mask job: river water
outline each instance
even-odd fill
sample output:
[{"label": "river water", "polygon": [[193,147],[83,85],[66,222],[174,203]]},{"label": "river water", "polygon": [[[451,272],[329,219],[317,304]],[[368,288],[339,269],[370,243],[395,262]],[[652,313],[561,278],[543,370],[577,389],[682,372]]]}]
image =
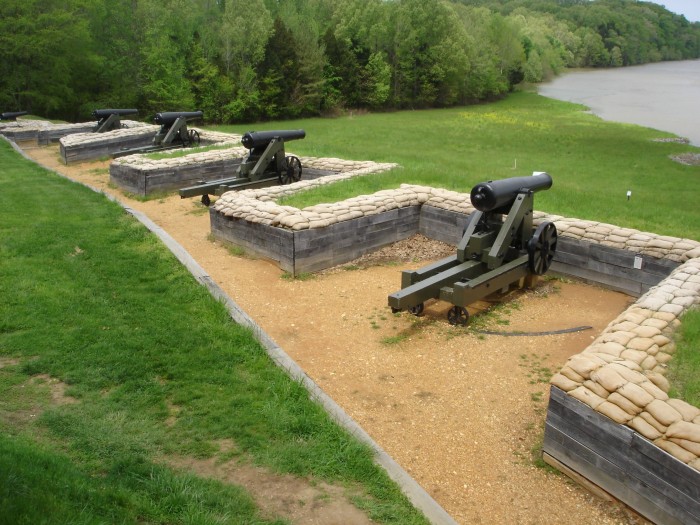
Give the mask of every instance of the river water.
[{"label": "river water", "polygon": [[606,120],[635,124],[669,132],[689,139],[692,144],[700,147],[700,59],[690,61],[664,62],[630,67],[599,70],[590,70],[570,72],[557,77],[553,81],[539,86],[538,91],[543,96],[586,105],[593,113]]}]

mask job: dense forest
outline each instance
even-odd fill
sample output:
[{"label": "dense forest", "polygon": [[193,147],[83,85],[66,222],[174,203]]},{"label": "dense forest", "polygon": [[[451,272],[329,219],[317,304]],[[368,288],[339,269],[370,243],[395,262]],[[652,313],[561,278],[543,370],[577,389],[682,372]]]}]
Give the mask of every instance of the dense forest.
[{"label": "dense forest", "polygon": [[0,111],[26,110],[41,116],[71,120],[85,119],[97,107],[138,107],[143,117],[158,111],[203,109],[207,121],[224,123],[335,114],[350,109],[386,110],[391,109],[441,107],[492,99],[502,95],[521,82],[541,82],[568,67],[611,67],[700,57],[700,23],[692,23],[654,3],[631,0],[2,0],[0,7]]}]

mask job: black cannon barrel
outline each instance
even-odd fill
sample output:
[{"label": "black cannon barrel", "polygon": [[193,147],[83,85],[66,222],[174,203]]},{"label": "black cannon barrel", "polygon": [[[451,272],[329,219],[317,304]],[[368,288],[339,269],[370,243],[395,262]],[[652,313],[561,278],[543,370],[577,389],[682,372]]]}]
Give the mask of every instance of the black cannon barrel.
[{"label": "black cannon barrel", "polygon": [[478,211],[487,212],[508,206],[514,201],[518,194],[528,192],[536,192],[550,188],[552,184],[552,179],[549,174],[542,172],[532,176],[520,177],[516,177],[479,183],[473,187],[470,194],[472,204]]},{"label": "black cannon barrel", "polygon": [[19,111],[17,112],[4,112],[0,114],[0,120],[15,120],[17,117],[26,115],[29,113],[26,111]]},{"label": "black cannon barrel", "polygon": [[164,125],[171,125],[179,118],[184,117],[188,121],[203,118],[203,111],[194,111],[192,112],[163,112],[155,114],[154,120],[157,124]]},{"label": "black cannon barrel", "polygon": [[108,117],[114,114],[121,116],[135,115],[138,114],[138,109],[96,109],[91,113],[95,118],[100,119]]},{"label": "black cannon barrel", "polygon": [[302,128],[297,130],[279,130],[255,132],[255,131],[245,133],[242,138],[241,141],[244,147],[251,149],[262,146],[266,146],[274,139],[281,138],[286,142],[305,138],[305,132]]}]

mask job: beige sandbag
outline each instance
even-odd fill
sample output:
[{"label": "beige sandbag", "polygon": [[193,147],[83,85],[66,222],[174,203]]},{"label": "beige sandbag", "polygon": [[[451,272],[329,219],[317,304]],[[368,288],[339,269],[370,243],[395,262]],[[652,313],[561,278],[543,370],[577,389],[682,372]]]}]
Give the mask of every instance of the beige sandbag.
[{"label": "beige sandbag", "polygon": [[626,344],[627,349],[645,352],[653,345],[655,344],[653,339],[641,337],[635,337]]},{"label": "beige sandbag", "polygon": [[674,322],[677,318],[675,315],[669,312],[656,312],[653,314],[653,318],[662,320],[669,324]]},{"label": "beige sandbag", "polygon": [[561,373],[557,373],[551,378],[550,383],[555,386],[566,392],[568,392],[580,386],[580,383],[573,381]]},{"label": "beige sandbag", "polygon": [[650,381],[646,381],[638,385],[640,386],[655,398],[666,402],[669,398],[668,394],[662,390]]},{"label": "beige sandbag", "polygon": [[646,380],[639,365],[631,361],[623,360],[625,361],[617,361],[609,364],[609,366],[618,373],[626,380],[635,383],[640,383]]},{"label": "beige sandbag", "polygon": [[607,342],[614,342],[624,346],[633,338],[639,336],[633,332],[616,331],[614,332],[609,332],[600,336],[600,342],[604,343]]},{"label": "beige sandbag", "polygon": [[658,430],[646,421],[642,417],[638,416],[627,423],[627,425],[638,432],[644,437],[652,441],[661,437],[662,435]]},{"label": "beige sandbag", "polygon": [[640,364],[641,368],[644,370],[653,370],[657,365],[658,367],[658,363],[653,355],[647,355],[647,356]]},{"label": "beige sandbag", "polygon": [[596,370],[604,364],[600,362],[601,361],[591,357],[588,357],[584,354],[577,354],[568,360],[565,365],[571,368],[572,370],[585,379],[589,378],[591,372]]},{"label": "beige sandbag", "polygon": [[624,424],[631,420],[634,416],[631,414],[629,414],[615,404],[607,401],[605,401],[598,406],[595,410],[600,413],[608,417],[617,423]]},{"label": "beige sandbag", "polygon": [[670,390],[670,386],[669,382],[665,376],[661,374],[652,372],[646,374],[647,378],[659,388],[666,393]]},{"label": "beige sandbag", "polygon": [[682,400],[674,398],[670,398],[667,402],[680,413],[684,421],[691,422],[700,415],[700,408],[694,406]]},{"label": "beige sandbag", "polygon": [[686,450],[682,447],[670,441],[661,438],[654,441],[656,445],[681,461],[685,463],[689,463],[697,459],[696,455]]},{"label": "beige sandbag", "polygon": [[656,345],[661,348],[664,348],[671,343],[672,343],[672,340],[668,337],[664,335],[657,335],[652,338]]},{"label": "beige sandbag", "polygon": [[596,382],[589,379],[583,382],[583,387],[587,388],[604,399],[608,397],[609,393],[603,386]]},{"label": "beige sandbag", "polygon": [[638,417],[643,419],[662,434],[666,434],[665,433],[668,427],[663,425],[654,418],[649,412],[643,411]]},{"label": "beige sandbag", "polygon": [[620,357],[627,360],[631,361],[641,366],[642,361],[649,355],[645,351],[632,349],[629,348],[620,353]]},{"label": "beige sandbag", "polygon": [[597,382],[610,392],[614,392],[615,391],[627,382],[621,375],[608,365],[606,365],[591,373],[591,379]]},{"label": "beige sandbag", "polygon": [[607,342],[594,345],[590,347],[592,352],[603,353],[608,354],[619,358],[621,352],[625,350],[625,346],[615,342]]},{"label": "beige sandbag", "polygon": [[684,439],[700,443],[700,425],[681,420],[675,422],[669,426],[665,434],[667,438],[677,438]]},{"label": "beige sandbag", "polygon": [[667,364],[672,359],[672,355],[665,352],[663,352],[659,351],[656,355],[655,357],[658,363],[663,364]]},{"label": "beige sandbag", "polygon": [[572,381],[573,381],[580,385],[584,382],[584,378],[577,373],[568,366],[564,366],[559,373],[563,375]]},{"label": "beige sandbag", "polygon": [[594,409],[604,402],[605,400],[590,390],[580,385],[579,387],[569,392],[567,394],[582,402]]},{"label": "beige sandbag", "polygon": [[645,320],[642,325],[636,328],[634,331],[639,337],[646,338],[650,339],[657,335],[661,335],[661,330],[656,327],[648,325],[649,320]]},{"label": "beige sandbag", "polygon": [[619,393],[615,392],[607,396],[607,401],[613,403],[632,416],[635,416],[641,412],[642,408],[638,406]]},{"label": "beige sandbag", "polygon": [[[669,426],[676,422],[683,421],[680,413],[671,406],[665,401],[656,399],[645,407],[645,411],[649,412],[657,421],[664,425]],[[682,436],[673,436],[677,438]]]},{"label": "beige sandbag", "polygon": [[700,456],[700,443],[683,439],[677,438],[669,438],[668,440],[680,446],[686,450],[692,453],[696,456]]},{"label": "beige sandbag", "polygon": [[588,349],[582,353],[588,356],[594,356],[602,361],[606,363],[611,363],[620,361],[619,356],[613,355],[606,353],[597,352],[593,351],[588,351]]},{"label": "beige sandbag", "polygon": [[637,406],[643,408],[653,401],[655,398],[639,385],[634,383],[629,382],[617,390],[618,393],[625,397]]}]

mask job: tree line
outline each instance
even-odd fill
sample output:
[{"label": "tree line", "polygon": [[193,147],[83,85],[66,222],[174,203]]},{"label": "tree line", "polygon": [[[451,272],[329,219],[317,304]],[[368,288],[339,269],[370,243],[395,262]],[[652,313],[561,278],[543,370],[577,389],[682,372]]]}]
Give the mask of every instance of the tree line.
[{"label": "tree line", "polygon": [[27,110],[42,116],[76,121],[87,117],[97,107],[137,107],[143,117],[159,111],[202,109],[208,122],[228,123],[334,114],[351,109],[381,110],[441,107],[487,100],[501,96],[521,82],[542,82],[568,67],[615,67],[667,60],[700,58],[700,27],[654,3],[634,0],[18,0],[3,0],[0,6],[0,111]]}]

